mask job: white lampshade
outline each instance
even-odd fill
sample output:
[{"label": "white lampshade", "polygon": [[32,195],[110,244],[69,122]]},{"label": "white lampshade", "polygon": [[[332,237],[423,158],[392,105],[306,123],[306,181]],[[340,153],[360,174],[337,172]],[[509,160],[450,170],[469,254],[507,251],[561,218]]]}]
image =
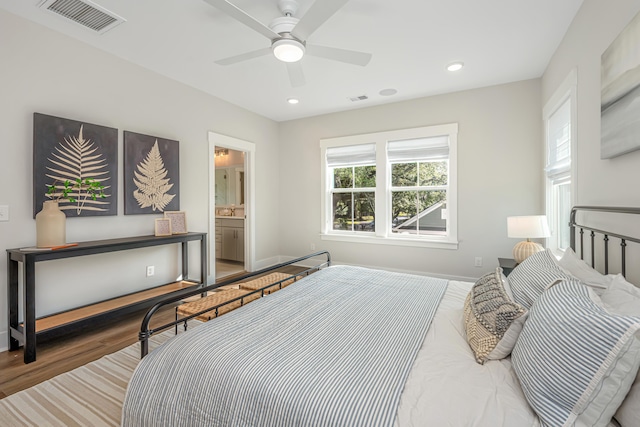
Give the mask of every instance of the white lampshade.
[{"label": "white lampshade", "polygon": [[507,218],[508,224],[508,238],[545,238],[550,236],[550,231],[549,229],[546,215],[540,215],[536,216],[521,216],[509,217]]},{"label": "white lampshade", "polygon": [[296,40],[292,39],[281,39],[276,41],[272,45],[272,50],[275,57],[281,61],[286,62],[296,62],[300,60],[303,56],[305,52],[304,44]]},{"label": "white lampshade", "polygon": [[545,215],[540,215],[536,216],[526,216],[508,217],[508,238],[524,238],[528,240],[520,242],[513,248],[513,255],[516,262],[520,263],[533,254],[544,249],[540,244],[530,241],[530,238],[545,238],[550,236],[550,231],[548,225],[547,219]]}]

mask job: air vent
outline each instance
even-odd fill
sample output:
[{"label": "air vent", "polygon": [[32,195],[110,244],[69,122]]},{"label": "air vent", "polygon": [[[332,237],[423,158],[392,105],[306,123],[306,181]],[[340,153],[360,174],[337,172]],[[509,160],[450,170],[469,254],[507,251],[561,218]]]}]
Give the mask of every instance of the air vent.
[{"label": "air vent", "polygon": [[354,102],[366,100],[368,99],[368,96],[366,95],[361,95],[359,96],[347,98],[351,101]]},{"label": "air vent", "polygon": [[105,33],[120,24],[126,21],[125,19],[88,0],[44,0],[39,6],[58,14],[100,34]]}]

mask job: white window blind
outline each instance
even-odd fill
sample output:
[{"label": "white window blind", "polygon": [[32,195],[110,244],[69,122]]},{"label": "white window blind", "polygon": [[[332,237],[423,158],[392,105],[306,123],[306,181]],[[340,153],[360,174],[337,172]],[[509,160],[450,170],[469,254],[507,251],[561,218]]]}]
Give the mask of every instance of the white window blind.
[{"label": "white window blind", "polygon": [[376,145],[373,143],[367,144],[337,147],[330,147],[326,149],[327,167],[342,167],[351,166],[370,165],[376,163]]},{"label": "white window blind", "polygon": [[448,159],[449,155],[449,140],[448,136],[438,136],[425,138],[390,141],[387,144],[387,150],[388,160],[392,162],[431,161]]},{"label": "white window blind", "polygon": [[548,125],[547,129],[548,135],[548,144],[547,163],[545,169],[547,176],[554,182],[556,178],[561,179],[571,170],[571,120],[570,99],[568,99],[548,118]]}]

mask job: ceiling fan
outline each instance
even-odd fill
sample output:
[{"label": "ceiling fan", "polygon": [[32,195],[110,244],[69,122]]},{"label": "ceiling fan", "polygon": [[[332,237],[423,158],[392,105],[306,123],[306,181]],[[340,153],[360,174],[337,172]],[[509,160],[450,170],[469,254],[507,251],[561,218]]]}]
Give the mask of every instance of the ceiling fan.
[{"label": "ceiling fan", "polygon": [[362,66],[367,65],[371,58],[372,54],[338,48],[307,44],[307,38],[350,0],[316,0],[304,16],[298,19],[294,17],[298,9],[298,4],[296,0],[278,0],[278,6],[284,16],[276,18],[267,26],[226,0],[204,0],[209,4],[222,11],[238,21],[265,36],[271,41],[272,46],[215,61],[218,65],[229,65],[273,53],[276,58],[286,63],[290,81],[293,87],[305,85],[305,79],[299,61],[306,54],[336,61]]}]

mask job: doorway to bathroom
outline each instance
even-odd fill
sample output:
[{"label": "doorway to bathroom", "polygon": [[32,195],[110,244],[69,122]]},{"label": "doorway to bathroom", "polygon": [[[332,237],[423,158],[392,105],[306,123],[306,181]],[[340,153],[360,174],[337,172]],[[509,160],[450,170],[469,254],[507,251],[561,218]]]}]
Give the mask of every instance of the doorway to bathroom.
[{"label": "doorway to bathroom", "polygon": [[251,214],[253,208],[252,199],[252,162],[253,144],[248,142],[209,132],[210,152],[210,229],[209,236],[210,257],[210,282],[219,280],[248,271],[252,271],[253,256],[252,231],[253,218]]},{"label": "doorway to bathroom", "polygon": [[215,274],[216,280],[229,276],[245,272],[244,261],[244,223],[245,219],[244,208],[244,152],[227,148],[216,146],[214,154],[215,176],[215,185],[214,189],[215,205]]}]

